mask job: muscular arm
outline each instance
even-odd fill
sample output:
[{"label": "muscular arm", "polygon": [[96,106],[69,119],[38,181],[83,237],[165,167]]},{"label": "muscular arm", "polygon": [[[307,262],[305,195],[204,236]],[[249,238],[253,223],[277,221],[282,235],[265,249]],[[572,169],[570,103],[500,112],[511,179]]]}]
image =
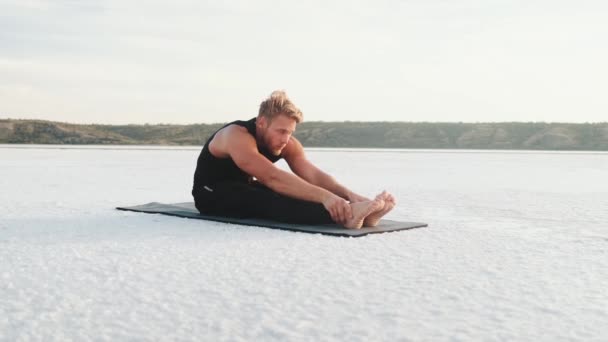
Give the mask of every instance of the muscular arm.
[{"label": "muscular arm", "polygon": [[[345,224],[352,216],[352,211],[348,202],[326,189],[310,183],[296,175],[281,170],[258,152],[256,141],[244,128],[236,126],[228,126],[218,132],[209,145],[210,152],[219,157],[230,157],[241,170],[254,177],[260,182],[276,192],[294,198],[314,202],[321,203],[330,214],[333,220],[338,223]],[[285,146],[292,146],[291,141]]]},{"label": "muscular arm", "polygon": [[257,147],[255,140],[251,135],[239,127],[230,126],[217,134],[213,142],[213,148],[221,154],[229,155],[238,167],[249,175],[253,176],[261,183],[273,190],[281,194],[298,199],[320,203],[324,203],[328,198],[332,196],[331,192],[321,187],[312,184],[295,175],[280,169],[259,153]]},{"label": "muscular arm", "polygon": [[292,138],[290,142],[291,146],[286,147],[284,154],[286,160],[292,171],[310,183],[325,189],[347,200],[354,201],[357,199],[363,199],[364,197],[356,194],[338,182],[335,178],[321,170],[309,161],[306,157],[301,143],[294,138]]}]

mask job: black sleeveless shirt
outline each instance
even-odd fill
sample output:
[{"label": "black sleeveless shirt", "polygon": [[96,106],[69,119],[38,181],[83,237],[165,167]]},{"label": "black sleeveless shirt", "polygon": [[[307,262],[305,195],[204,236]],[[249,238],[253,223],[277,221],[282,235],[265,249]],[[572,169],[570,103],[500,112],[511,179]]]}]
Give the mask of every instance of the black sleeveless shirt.
[{"label": "black sleeveless shirt", "polygon": [[[238,125],[246,128],[249,133],[256,139],[256,117],[246,121],[235,121],[227,124],[212,134],[205,144],[198,158],[196,169],[194,175],[194,182],[192,191],[192,195],[196,197],[199,192],[204,190],[203,186],[211,186],[216,183],[222,181],[235,181],[247,183],[250,179],[250,176],[240,169],[238,167],[230,157],[224,158],[218,158],[211,154],[209,150],[209,145],[212,139],[214,138],[218,131],[230,125]],[[266,148],[258,146],[258,152],[273,163],[281,159],[281,155],[277,156],[272,154]]]}]

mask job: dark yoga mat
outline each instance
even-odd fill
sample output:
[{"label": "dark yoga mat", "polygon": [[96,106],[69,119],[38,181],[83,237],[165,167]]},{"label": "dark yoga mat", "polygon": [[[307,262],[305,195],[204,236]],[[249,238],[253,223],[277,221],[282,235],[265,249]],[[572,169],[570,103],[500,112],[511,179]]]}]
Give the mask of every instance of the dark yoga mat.
[{"label": "dark yoga mat", "polygon": [[181,217],[213,221],[236,224],[251,226],[255,226],[292,231],[311,233],[316,233],[335,236],[356,237],[364,236],[368,234],[381,233],[419,228],[428,226],[424,223],[412,222],[402,222],[383,219],[378,226],[373,228],[347,229],[335,224],[308,225],[302,224],[292,224],[275,221],[251,218],[236,218],[215,216],[201,215],[192,202],[166,204],[155,202],[146,204],[127,207],[117,207],[116,209],[135,212],[152,213]]}]

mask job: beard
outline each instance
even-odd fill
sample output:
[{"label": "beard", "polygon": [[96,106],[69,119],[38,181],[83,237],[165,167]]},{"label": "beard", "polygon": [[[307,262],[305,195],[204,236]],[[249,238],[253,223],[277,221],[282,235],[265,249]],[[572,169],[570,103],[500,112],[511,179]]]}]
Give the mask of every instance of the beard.
[{"label": "beard", "polygon": [[282,147],[280,148],[276,148],[268,149],[269,152],[274,155],[277,156],[281,154],[283,148]]},{"label": "beard", "polygon": [[283,147],[279,148],[275,147],[270,143],[272,142],[267,140],[265,134],[263,134],[261,138],[257,142],[260,150],[264,150],[275,156],[279,156],[282,151]]}]

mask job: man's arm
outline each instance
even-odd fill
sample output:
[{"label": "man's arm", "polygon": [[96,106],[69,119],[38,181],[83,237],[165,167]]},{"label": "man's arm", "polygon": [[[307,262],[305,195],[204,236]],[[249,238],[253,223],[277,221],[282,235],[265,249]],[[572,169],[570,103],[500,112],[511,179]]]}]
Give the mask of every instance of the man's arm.
[{"label": "man's arm", "polygon": [[295,175],[280,169],[258,152],[255,140],[251,135],[237,126],[230,126],[216,135],[215,148],[228,154],[239,168],[249,175],[253,176],[261,183],[278,193],[294,198],[323,204],[337,223],[345,223],[352,215],[351,208],[345,201],[324,188],[311,184]]},{"label": "man's arm", "polygon": [[337,182],[335,178],[321,170],[309,161],[306,157],[301,143],[296,139],[292,137],[288,146],[284,150],[283,155],[289,166],[293,172],[308,182],[325,189],[343,198],[352,202],[364,201],[369,199],[363,196],[359,195]]}]

